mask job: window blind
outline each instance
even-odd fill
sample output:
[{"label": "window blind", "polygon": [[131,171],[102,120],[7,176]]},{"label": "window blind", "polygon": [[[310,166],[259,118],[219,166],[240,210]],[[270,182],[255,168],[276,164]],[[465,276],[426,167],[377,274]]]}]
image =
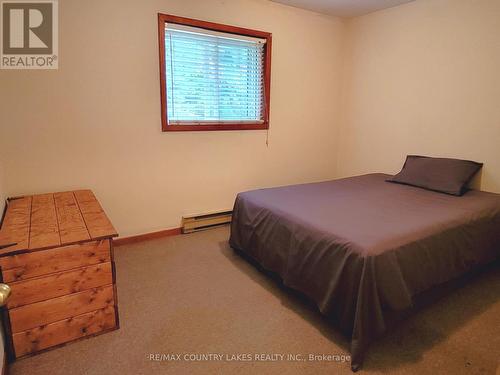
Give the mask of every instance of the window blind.
[{"label": "window blind", "polygon": [[168,123],[174,125],[183,125],[225,123],[264,123],[264,55],[265,39],[261,39],[173,24],[166,24],[165,33],[165,52],[166,74],[167,112]]}]

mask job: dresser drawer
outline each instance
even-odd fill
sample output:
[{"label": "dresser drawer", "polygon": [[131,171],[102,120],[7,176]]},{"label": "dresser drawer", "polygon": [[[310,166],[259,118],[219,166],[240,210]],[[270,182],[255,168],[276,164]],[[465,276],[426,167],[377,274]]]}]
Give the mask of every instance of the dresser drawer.
[{"label": "dresser drawer", "polygon": [[55,273],[50,275],[9,283],[12,293],[7,305],[9,309],[70,294],[79,292],[101,286],[112,284],[112,267],[110,262],[98,264],[69,271]]},{"label": "dresser drawer", "polygon": [[114,305],[114,295],[113,284],[107,286],[90,289],[85,291],[59,297],[44,301],[34,303],[9,310],[9,314],[12,332],[17,333],[75,316]]},{"label": "dresser drawer", "polygon": [[16,357],[20,357],[32,353],[80,338],[115,328],[116,324],[115,306],[108,307],[56,322],[22,332],[13,334],[13,343]]},{"label": "dresser drawer", "polygon": [[103,240],[89,242],[40,251],[15,255],[7,256],[0,258],[0,266],[2,269],[3,282],[7,283],[26,279],[81,267],[110,261],[110,240]]}]

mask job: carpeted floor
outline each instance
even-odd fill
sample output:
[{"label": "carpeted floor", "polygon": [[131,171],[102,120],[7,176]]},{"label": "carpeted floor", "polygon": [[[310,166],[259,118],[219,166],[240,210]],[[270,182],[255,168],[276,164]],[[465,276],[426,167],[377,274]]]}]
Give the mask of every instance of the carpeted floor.
[{"label": "carpeted floor", "polygon": [[[121,329],[117,331],[75,343],[14,363],[10,369],[12,375],[65,374],[120,374],[351,374],[349,363],[330,360],[300,361],[287,360],[286,355],[301,355],[307,360],[309,355],[347,355],[347,341],[318,314],[312,306],[299,297],[282,288],[276,281],[260,272],[227,246],[228,227],[193,234],[168,238],[115,248]],[[361,373],[372,374],[499,374],[500,346],[500,269],[496,267],[484,272],[467,285],[412,316],[386,337],[372,346]],[[196,361],[195,354],[223,353],[224,360]],[[182,355],[180,360],[153,361],[149,358],[155,354]],[[274,361],[278,356],[246,361],[248,354],[254,358],[255,354],[284,354],[286,360]]]}]

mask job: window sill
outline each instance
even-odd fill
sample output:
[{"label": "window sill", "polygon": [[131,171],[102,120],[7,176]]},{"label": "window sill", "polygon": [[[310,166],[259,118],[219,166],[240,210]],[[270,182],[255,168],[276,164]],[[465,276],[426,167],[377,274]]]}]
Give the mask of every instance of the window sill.
[{"label": "window sill", "polygon": [[269,128],[269,123],[249,124],[245,124],[237,123],[233,124],[229,123],[219,123],[221,124],[214,123],[216,124],[202,125],[165,125],[161,128],[163,132],[167,132],[192,131],[219,131],[242,130],[265,130]]}]

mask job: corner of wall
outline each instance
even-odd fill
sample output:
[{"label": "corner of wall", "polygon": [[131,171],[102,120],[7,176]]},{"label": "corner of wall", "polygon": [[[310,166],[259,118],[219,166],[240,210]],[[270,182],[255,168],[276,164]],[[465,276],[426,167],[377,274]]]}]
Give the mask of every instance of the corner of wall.
[{"label": "corner of wall", "polygon": [[337,140],[337,146],[334,150],[335,154],[337,178],[345,177],[345,172],[342,167],[342,151],[344,127],[346,126],[347,117],[348,89],[350,84],[351,74],[351,68],[351,28],[352,18],[342,18],[343,27],[342,30],[341,54],[340,71],[341,77],[338,89],[338,119],[337,117],[338,125],[335,130],[336,131],[335,136]]}]

